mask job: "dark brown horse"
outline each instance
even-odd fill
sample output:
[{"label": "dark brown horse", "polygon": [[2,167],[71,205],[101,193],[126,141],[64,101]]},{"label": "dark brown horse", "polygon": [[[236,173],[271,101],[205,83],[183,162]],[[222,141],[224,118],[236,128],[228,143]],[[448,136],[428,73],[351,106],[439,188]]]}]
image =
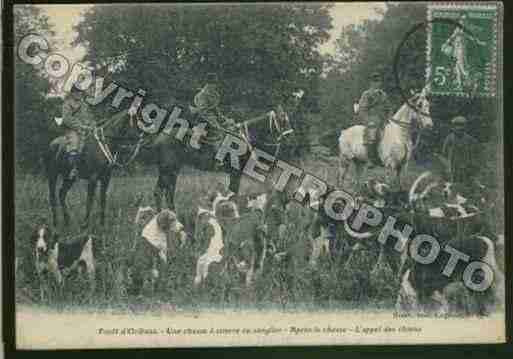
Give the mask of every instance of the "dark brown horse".
[{"label": "dark brown horse", "polygon": [[[154,146],[153,150],[157,159],[159,176],[154,191],[154,197],[158,211],[162,208],[162,197],[165,197],[168,208],[174,210],[174,200],[177,178],[182,168],[187,166],[206,171],[223,172],[229,174],[229,189],[238,195],[242,172],[231,167],[229,160],[221,164],[215,158],[219,144],[209,145],[204,145],[199,149],[191,148],[188,144],[188,137],[183,141],[179,141],[171,134],[168,139]],[[254,119],[243,122],[238,125],[238,130],[228,132],[218,129],[221,139],[229,133],[240,138],[248,144],[249,148],[255,147],[272,155],[277,156],[280,151],[291,142],[293,131],[287,113],[279,105],[278,108]],[[249,157],[250,149],[246,156],[242,156],[241,161],[242,168]],[[188,122],[195,122],[190,118]]]},{"label": "dark brown horse", "polygon": [[[84,141],[84,145],[78,167],[79,174],[71,179],[69,175],[72,168],[66,159],[65,142],[64,136],[58,137],[51,142],[47,151],[43,156],[43,162],[48,180],[49,192],[49,199],[54,226],[58,226],[58,219],[56,193],[57,182],[60,176],[63,181],[58,193],[59,203],[62,208],[65,226],[70,224],[70,218],[66,202],[66,196],[76,181],[77,177],[88,181],[86,210],[85,217],[82,223],[82,227],[88,226],[98,183],[100,184],[100,212],[101,224],[105,224],[105,212],[107,192],[109,185],[113,168],[118,163],[116,158],[109,158],[108,154],[115,153],[127,145],[112,141],[113,136],[103,135],[103,131],[116,134],[117,139],[122,131],[126,133],[129,128],[127,110],[120,112],[108,120],[103,122],[102,127],[98,127],[95,132],[92,128]],[[132,145],[134,151],[136,145]]]}]

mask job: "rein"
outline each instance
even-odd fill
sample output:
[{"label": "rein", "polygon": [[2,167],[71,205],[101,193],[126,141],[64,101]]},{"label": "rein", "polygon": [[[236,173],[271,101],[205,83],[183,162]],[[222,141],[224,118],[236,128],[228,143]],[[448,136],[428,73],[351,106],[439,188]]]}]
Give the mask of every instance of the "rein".
[{"label": "rein", "polygon": [[[268,123],[270,133],[272,137],[276,138],[276,142],[272,143],[263,143],[264,146],[272,146],[277,147],[273,156],[277,157],[281,150],[282,142],[283,137],[294,131],[292,129],[282,132],[282,127],[281,127],[276,114],[273,110],[264,114],[249,120],[245,121],[240,125],[241,129],[241,134],[250,147],[250,150],[254,149],[249,140],[249,130],[248,125],[264,120],[268,117],[269,122]],[[276,136],[276,132],[278,132],[280,136]]]},{"label": "rein", "polygon": [[[281,132],[281,127],[278,122],[275,114],[273,117],[273,110],[264,114],[237,124],[239,131],[239,135],[248,145],[251,152],[253,149],[253,145],[251,144],[249,130],[249,125],[259,122],[268,118],[271,135],[274,133],[273,129],[273,125],[276,127],[277,131],[281,133],[277,138],[277,143],[264,143],[264,145],[269,146],[276,146],[275,157],[281,148],[281,141],[283,137],[291,132],[293,130],[289,130],[282,133]],[[233,135],[237,135],[230,131],[223,128],[219,128],[220,130]]]},{"label": "rein", "polygon": [[122,168],[127,166],[135,159],[139,152],[144,141],[143,137],[140,137],[135,145],[134,149],[131,154],[127,161],[123,162],[118,162],[118,152],[112,153],[111,149],[109,145],[106,140],[106,137],[104,133],[104,129],[111,127],[124,120],[123,116],[127,114],[127,111],[124,111],[119,114],[115,115],[115,118],[106,119],[101,122],[99,126],[92,128],[93,135],[100,149],[106,158],[110,166],[114,166]]},{"label": "rein", "polygon": [[[400,128],[410,131],[414,125],[411,123],[399,121],[394,119],[395,118],[391,118],[390,117],[389,122],[397,124]],[[418,133],[415,140],[412,148],[412,152],[417,148],[420,142],[421,137],[422,133],[422,128],[419,127]]]}]

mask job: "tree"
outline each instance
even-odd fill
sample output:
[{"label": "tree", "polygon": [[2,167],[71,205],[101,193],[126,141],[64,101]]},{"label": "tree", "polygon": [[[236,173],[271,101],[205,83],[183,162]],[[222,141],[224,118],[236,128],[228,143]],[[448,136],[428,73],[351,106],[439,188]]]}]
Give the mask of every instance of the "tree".
[{"label": "tree", "polygon": [[[37,70],[31,65],[26,63],[15,55],[15,99],[16,165],[23,169],[37,170],[37,166],[40,155],[47,145],[52,131],[51,119],[56,115],[60,103],[59,99],[47,99],[50,87],[50,82],[43,72]],[[53,35],[47,18],[38,7],[28,5],[19,5],[14,8],[14,26],[15,44],[19,43],[23,36],[32,33],[40,34],[50,40]]]},{"label": "tree", "polygon": [[319,45],[328,40],[331,27],[330,5],[320,4],[248,4],[200,5],[146,5],[96,6],[86,13],[82,22],[77,26],[78,36],[76,41],[87,48],[86,59],[99,68],[109,68],[112,77],[133,90],[141,88],[148,92],[144,100],[170,106],[177,102],[191,103],[194,94],[204,83],[207,73],[216,72],[220,81],[223,103],[227,112],[233,106],[244,109],[244,117],[267,110],[270,106],[288,101],[292,92],[301,89],[305,91],[307,97],[314,98],[323,66],[323,59],[318,50]]}]

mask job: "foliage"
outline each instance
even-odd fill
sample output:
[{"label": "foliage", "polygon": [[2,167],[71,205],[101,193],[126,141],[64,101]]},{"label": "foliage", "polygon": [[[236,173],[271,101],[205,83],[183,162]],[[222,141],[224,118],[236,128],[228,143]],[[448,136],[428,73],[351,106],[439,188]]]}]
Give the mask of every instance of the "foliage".
[{"label": "foliage", "polygon": [[[51,124],[53,116],[57,115],[60,102],[58,98],[48,99],[47,97],[50,87],[49,79],[42,73],[16,56],[14,80],[15,88],[15,114],[16,122],[15,126],[16,136],[15,140],[16,148],[16,165],[24,169],[36,169],[40,153],[48,143],[49,137],[56,129]],[[14,32],[16,45],[26,34],[35,33],[44,35],[50,40],[53,33],[48,22],[48,18],[43,14],[39,8],[29,5],[22,5],[14,7]]]},{"label": "foliage", "polygon": [[328,39],[332,21],[328,11],[331,5],[280,4],[266,5],[259,4],[199,5],[192,6],[153,4],[127,6],[95,6],[84,16],[84,20],[77,26],[78,36],[75,43],[87,46],[86,59],[101,68],[108,68],[114,78],[134,90],[141,88],[148,91],[146,100],[152,99],[161,105],[170,105],[176,102],[190,103],[195,93],[205,82],[207,73],[216,72],[220,81],[223,104],[228,111],[230,106],[236,106],[248,112],[266,110],[270,106],[288,101],[293,91],[303,89],[308,97],[315,98],[317,81],[323,66],[323,60],[317,49],[319,45]]}]

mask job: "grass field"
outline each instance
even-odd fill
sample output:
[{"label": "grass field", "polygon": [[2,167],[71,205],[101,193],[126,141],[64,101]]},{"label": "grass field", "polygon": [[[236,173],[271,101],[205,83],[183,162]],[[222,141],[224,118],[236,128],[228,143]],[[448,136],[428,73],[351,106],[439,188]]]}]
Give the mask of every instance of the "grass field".
[{"label": "grass field", "polygon": [[[219,275],[200,296],[194,293],[192,284],[195,271],[195,253],[189,248],[182,249],[179,253],[172,254],[163,292],[153,293],[150,286],[146,286],[142,297],[134,298],[128,296],[126,289],[129,281],[125,259],[130,257],[135,241],[140,239],[133,221],[137,210],[136,203],[140,195],[144,196],[143,205],[153,205],[152,193],[156,178],[155,169],[149,169],[148,173],[131,176],[118,175],[113,178],[108,194],[107,223],[104,229],[94,223],[91,227],[91,232],[99,236],[97,266],[97,290],[91,307],[99,311],[114,311],[129,312],[158,309],[167,306],[172,308],[191,309],[203,307],[228,308],[276,308],[289,310],[373,308],[380,310],[393,308],[397,288],[392,278],[390,270],[386,268],[371,277],[370,288],[362,288],[361,276],[365,266],[345,270],[324,260],[317,271],[310,270],[306,262],[296,267],[295,273],[287,273],[295,278],[293,288],[286,289],[284,268],[277,266],[266,272],[257,282],[254,292],[249,293],[234,275]],[[49,303],[39,303],[39,290],[29,240],[32,229],[39,223],[50,223],[47,196],[47,185],[44,177],[18,174],[16,178],[16,225],[15,244],[19,267],[16,280],[17,302],[32,305],[49,305],[63,309],[87,305],[84,301],[85,283],[78,281],[70,281],[63,299]],[[207,173],[186,169],[179,178],[175,200],[179,220],[183,223],[188,233],[192,233],[198,200],[219,181],[224,181],[224,174]],[[73,224],[68,230],[60,228],[61,239],[68,240],[79,233],[78,225],[85,212],[86,182],[76,184],[67,197]],[[309,215],[309,210],[296,205],[289,215],[288,238],[307,250],[308,244],[307,228]],[[320,177],[331,176],[334,170],[307,162],[303,166]],[[241,192],[246,193],[263,191],[256,184],[243,180]],[[406,182],[410,183],[424,169],[411,164]],[[500,226],[503,222],[502,213],[496,218]],[[382,170],[375,170],[369,174],[376,177]],[[314,288],[312,283],[314,276],[319,284]],[[92,217],[98,222],[96,210]]]}]

